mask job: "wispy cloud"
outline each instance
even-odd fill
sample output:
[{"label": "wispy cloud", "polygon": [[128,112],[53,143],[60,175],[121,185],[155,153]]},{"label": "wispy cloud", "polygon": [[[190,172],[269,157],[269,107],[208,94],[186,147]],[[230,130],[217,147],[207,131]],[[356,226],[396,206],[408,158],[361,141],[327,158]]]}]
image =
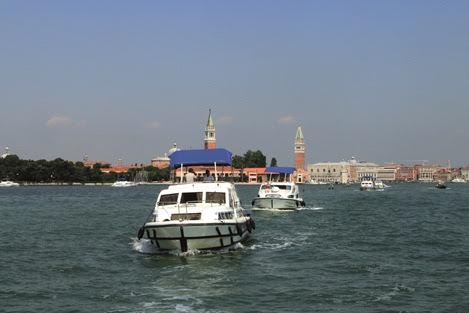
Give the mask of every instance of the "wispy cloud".
[{"label": "wispy cloud", "polygon": [[153,122],[148,122],[145,124],[145,128],[152,129],[156,129],[160,127],[160,123],[156,121],[151,121]]},{"label": "wispy cloud", "polygon": [[278,121],[279,124],[285,125],[289,125],[296,124],[297,122],[295,118],[295,117],[288,115],[289,116],[284,116],[279,118]]},{"label": "wispy cloud", "polygon": [[57,116],[53,116],[47,120],[46,125],[47,127],[52,128],[62,128],[71,127],[77,124],[72,120],[72,119],[68,117],[60,115],[55,115]]},{"label": "wispy cloud", "polygon": [[223,116],[221,117],[216,119],[215,124],[218,125],[228,125],[233,123],[233,117],[229,116]]}]

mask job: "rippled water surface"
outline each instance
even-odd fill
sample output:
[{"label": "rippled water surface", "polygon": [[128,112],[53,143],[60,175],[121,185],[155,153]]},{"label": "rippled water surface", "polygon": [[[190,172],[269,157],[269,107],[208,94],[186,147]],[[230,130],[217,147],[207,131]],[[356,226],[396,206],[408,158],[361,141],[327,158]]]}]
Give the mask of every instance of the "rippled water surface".
[{"label": "rippled water surface", "polygon": [[[136,241],[136,232],[153,206],[161,185],[119,189],[108,187],[25,187],[0,189],[0,312],[469,312],[469,184],[452,184],[449,189],[441,190],[422,184],[396,184],[382,192],[359,192],[357,187],[336,187],[333,191],[321,186],[301,186],[308,207],[298,212],[276,212],[252,211],[257,227],[250,240],[234,249],[201,254],[167,255],[142,253],[146,248]],[[258,190],[257,186],[236,186],[246,209]]]}]

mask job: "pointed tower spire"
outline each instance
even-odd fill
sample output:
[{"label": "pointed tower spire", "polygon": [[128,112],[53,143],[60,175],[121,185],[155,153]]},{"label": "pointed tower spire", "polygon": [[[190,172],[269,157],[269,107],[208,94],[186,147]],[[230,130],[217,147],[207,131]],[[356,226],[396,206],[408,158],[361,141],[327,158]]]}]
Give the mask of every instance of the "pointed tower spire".
[{"label": "pointed tower spire", "polygon": [[294,152],[295,156],[295,168],[298,170],[304,170],[305,168],[305,148],[304,139],[302,131],[301,126],[299,126],[296,133],[295,140]]},{"label": "pointed tower spire", "polygon": [[304,139],[302,131],[301,126],[299,126],[296,133],[295,141],[304,141]]},{"label": "pointed tower spire", "polygon": [[204,148],[207,149],[215,149],[216,147],[215,127],[213,121],[211,111],[211,109],[209,109],[209,114],[207,124],[205,129]]}]

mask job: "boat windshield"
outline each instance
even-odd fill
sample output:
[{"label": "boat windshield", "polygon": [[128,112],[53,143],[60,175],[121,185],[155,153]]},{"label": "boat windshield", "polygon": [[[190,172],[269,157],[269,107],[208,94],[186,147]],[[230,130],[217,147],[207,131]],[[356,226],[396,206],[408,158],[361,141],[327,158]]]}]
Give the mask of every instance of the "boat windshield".
[{"label": "boat windshield", "polygon": [[179,193],[175,193],[173,194],[169,194],[161,195],[159,203],[159,205],[170,205],[177,204],[178,194]]},{"label": "boat windshield", "polygon": [[264,190],[267,189],[273,189],[271,188],[275,187],[281,190],[291,190],[292,188],[292,186],[288,185],[278,185],[272,184],[274,185],[264,185],[260,188]]},{"label": "boat windshield", "polygon": [[182,193],[180,202],[181,204],[186,203],[201,203],[202,201],[202,192],[190,192],[186,193]]},{"label": "boat windshield", "polygon": [[225,202],[225,193],[221,192],[207,192],[206,195],[206,202],[209,203],[215,203],[224,204]]}]

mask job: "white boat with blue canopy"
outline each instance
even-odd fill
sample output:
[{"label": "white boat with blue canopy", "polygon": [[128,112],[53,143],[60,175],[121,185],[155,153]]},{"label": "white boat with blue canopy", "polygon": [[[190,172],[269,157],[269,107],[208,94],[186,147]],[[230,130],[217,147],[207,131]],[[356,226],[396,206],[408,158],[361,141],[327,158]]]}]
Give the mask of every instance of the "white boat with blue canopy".
[{"label": "white boat with blue canopy", "polygon": [[[176,250],[180,251],[214,249],[229,247],[245,240],[255,227],[253,219],[242,206],[233,183],[218,181],[218,176],[215,169],[215,181],[182,183],[182,170],[179,184],[172,185],[161,191],[157,198],[155,206],[147,220],[138,232],[138,239],[148,240],[160,250]],[[176,178],[176,168],[201,165],[210,166],[218,166],[231,165],[232,153],[224,149],[210,149],[208,150],[180,150],[175,152],[170,156],[171,168],[173,172],[172,176]]]},{"label": "white boat with blue canopy", "polygon": [[293,167],[268,167],[265,171],[269,176],[268,182],[262,183],[259,189],[257,198],[255,198],[252,202],[253,209],[274,210],[295,210],[305,206],[304,200],[300,197],[298,185],[293,182],[291,178],[295,170]]}]

